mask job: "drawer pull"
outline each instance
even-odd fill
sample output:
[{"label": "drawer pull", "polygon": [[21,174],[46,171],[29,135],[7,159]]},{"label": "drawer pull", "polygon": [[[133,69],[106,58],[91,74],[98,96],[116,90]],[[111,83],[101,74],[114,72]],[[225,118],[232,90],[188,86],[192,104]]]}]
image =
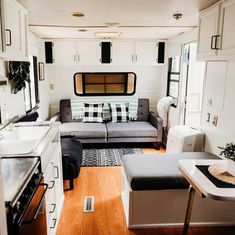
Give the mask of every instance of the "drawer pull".
[{"label": "drawer pull", "polygon": [[51,185],[49,188],[50,189],[54,188],[55,182],[56,181],[51,181],[52,184]]},{"label": "drawer pull", "polygon": [[50,229],[54,229],[56,225],[57,219],[53,219],[54,223],[53,226],[50,227]]},{"label": "drawer pull", "polygon": [[53,206],[53,209],[48,212],[50,213],[54,213],[56,206],[56,204],[54,203],[50,204]]}]

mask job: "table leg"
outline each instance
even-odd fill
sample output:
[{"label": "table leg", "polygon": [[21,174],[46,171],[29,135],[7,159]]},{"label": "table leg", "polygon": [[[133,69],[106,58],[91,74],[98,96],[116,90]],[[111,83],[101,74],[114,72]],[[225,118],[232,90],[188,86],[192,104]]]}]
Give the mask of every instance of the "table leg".
[{"label": "table leg", "polygon": [[195,190],[191,185],[189,189],[189,194],[187,207],[185,219],[184,224],[182,235],[187,235],[188,233],[189,225],[192,212],[192,208],[195,194],[196,191]]}]

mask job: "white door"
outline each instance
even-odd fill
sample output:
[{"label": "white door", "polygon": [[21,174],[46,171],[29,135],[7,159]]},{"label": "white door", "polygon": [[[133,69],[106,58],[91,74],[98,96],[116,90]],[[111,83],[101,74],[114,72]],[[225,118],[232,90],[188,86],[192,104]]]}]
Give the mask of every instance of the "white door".
[{"label": "white door", "polygon": [[21,44],[22,40],[21,35],[21,26],[23,22],[22,23],[21,12],[21,8],[20,8],[18,3],[14,1],[9,0],[5,0],[5,29],[6,51],[8,52],[12,52],[19,53],[22,49]]},{"label": "white door", "polygon": [[135,52],[136,56],[135,61],[136,64],[145,65],[155,65],[157,64],[158,50],[158,46],[157,42],[135,42]]},{"label": "white door", "polygon": [[75,41],[66,40],[62,41],[58,40],[59,41],[54,41],[53,51],[54,59],[54,64],[59,65],[75,65],[77,62],[77,42]]},{"label": "white door", "polygon": [[199,16],[199,27],[198,25],[199,30],[198,37],[198,41],[197,58],[202,60],[217,54],[217,52],[216,48],[218,48],[218,43],[216,46],[216,41],[220,40],[216,37],[218,34],[219,26],[219,22],[220,4],[216,4],[216,5],[202,12]]},{"label": "white door", "polygon": [[219,55],[234,55],[235,53],[235,0],[229,0],[224,2],[223,1],[221,8],[221,21],[222,23],[220,29],[221,41]]},{"label": "white door", "polygon": [[119,41],[113,41],[112,46],[112,63],[118,65],[130,65],[134,63],[134,42],[128,41],[129,42]]},{"label": "white door", "polygon": [[183,120],[183,124],[196,127],[200,126],[201,113],[202,107],[202,103],[203,85],[205,69],[205,62],[200,62],[196,61],[196,55],[197,47],[196,43],[192,43],[185,45],[184,50],[187,52],[183,53],[188,57],[183,59],[183,64],[182,91],[186,95],[182,95],[184,107],[182,115]]},{"label": "white door", "polygon": [[78,41],[78,64],[85,65],[95,65],[99,64],[99,58],[98,53],[99,45],[98,41]]}]

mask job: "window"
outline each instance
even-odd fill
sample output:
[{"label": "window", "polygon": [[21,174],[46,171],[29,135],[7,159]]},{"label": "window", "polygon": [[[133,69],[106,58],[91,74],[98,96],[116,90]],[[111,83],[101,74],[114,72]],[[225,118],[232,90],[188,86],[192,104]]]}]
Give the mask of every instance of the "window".
[{"label": "window", "polygon": [[180,72],[180,56],[176,56],[168,59],[168,75],[167,92],[167,96],[172,96],[176,101],[177,104],[179,94],[179,90]]},{"label": "window", "polygon": [[119,95],[132,95],[135,93],[136,85],[136,75],[133,73],[126,72],[122,73],[100,73],[96,72],[98,73],[76,73],[74,76],[74,90],[76,95],[81,96],[98,96]]},{"label": "window", "polygon": [[30,83],[27,82],[26,84],[26,88],[24,90],[25,106],[26,112],[30,112],[32,110],[37,108],[39,104],[39,95],[37,71],[37,57],[33,56],[30,56],[29,63],[30,61]]}]

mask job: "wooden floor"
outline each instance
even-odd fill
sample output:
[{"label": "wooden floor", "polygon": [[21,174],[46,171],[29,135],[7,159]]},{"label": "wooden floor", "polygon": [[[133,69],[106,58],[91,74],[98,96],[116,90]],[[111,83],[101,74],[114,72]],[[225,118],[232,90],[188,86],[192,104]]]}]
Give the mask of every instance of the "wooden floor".
[{"label": "wooden floor", "polygon": [[[75,190],[65,192],[65,201],[56,235],[180,235],[182,230],[181,228],[155,229],[150,229],[128,230],[125,222],[124,213],[120,196],[121,190],[121,173],[122,167],[82,167],[80,175],[75,181]],[[224,227],[218,228],[191,228],[188,235],[235,235],[235,227]],[[95,213],[83,213],[83,200],[84,196],[89,196],[94,194],[95,198]],[[145,153],[157,152],[154,149],[143,149]],[[160,152],[165,152],[162,148]]]}]

